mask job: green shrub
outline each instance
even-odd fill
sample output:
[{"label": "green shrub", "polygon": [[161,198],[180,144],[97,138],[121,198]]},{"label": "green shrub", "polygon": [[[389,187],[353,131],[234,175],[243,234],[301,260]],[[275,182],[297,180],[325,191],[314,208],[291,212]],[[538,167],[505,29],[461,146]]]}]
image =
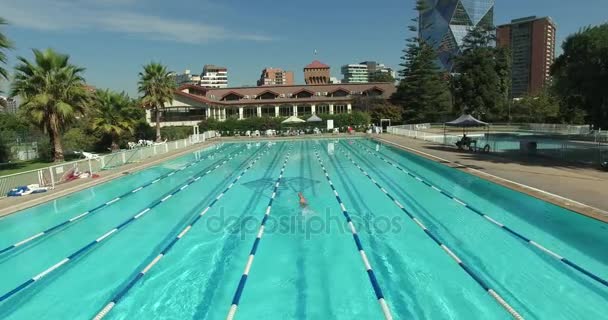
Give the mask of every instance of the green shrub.
[{"label": "green shrub", "polygon": [[161,137],[170,141],[174,140],[178,140],[187,138],[191,135],[193,134],[193,128],[190,126],[177,126],[173,127],[162,127],[161,130]]},{"label": "green shrub", "polygon": [[72,128],[67,131],[63,136],[63,140],[64,154],[72,153],[75,151],[89,151],[93,150],[98,140],[94,135],[89,134],[80,128]]}]

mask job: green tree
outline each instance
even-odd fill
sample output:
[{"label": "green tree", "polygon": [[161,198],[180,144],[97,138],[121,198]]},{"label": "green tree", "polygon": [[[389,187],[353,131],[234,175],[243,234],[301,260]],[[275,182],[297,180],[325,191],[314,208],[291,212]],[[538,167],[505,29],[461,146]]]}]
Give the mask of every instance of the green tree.
[{"label": "green tree", "polygon": [[553,123],[557,121],[559,113],[560,107],[558,100],[554,97],[550,95],[548,91],[545,90],[536,95],[530,95],[514,101],[513,105],[511,108],[511,118],[516,122],[548,123]]},{"label": "green tree", "polygon": [[568,37],[562,45],[563,54],[556,59],[551,71],[553,76],[554,90],[566,106],[562,106],[563,118],[574,122],[583,112],[585,121],[592,124],[597,128],[608,128],[608,23],[592,27],[588,27]]},{"label": "green tree", "polygon": [[137,122],[140,118],[136,108],[134,108],[132,100],[124,93],[118,93],[107,90],[97,90],[94,102],[94,115],[92,116],[91,129],[101,132],[108,135],[111,140],[111,149],[116,150],[120,148],[119,143],[120,136],[126,133],[133,133]]},{"label": "green tree", "polygon": [[[11,41],[1,32],[0,33],[0,64],[6,64],[7,60],[7,57],[5,51],[12,48],[13,46]],[[4,67],[0,66],[0,78],[8,79],[8,72]],[[0,27],[7,24],[7,23],[4,19],[0,17]]]},{"label": "green tree", "polygon": [[[446,75],[442,73],[437,63],[437,54],[432,45],[425,39],[420,39],[418,31],[431,26],[421,25],[418,18],[412,19],[413,24],[408,27],[413,36],[406,40],[407,44],[402,57],[403,61],[400,65],[404,68],[399,72],[402,78],[391,100],[397,105],[404,108],[403,118],[407,122],[438,121],[443,120],[450,109],[450,95],[446,80]],[[415,9],[419,14],[427,8],[424,0],[418,0]]]},{"label": "green tree", "polygon": [[454,93],[456,104],[462,113],[467,113],[486,120],[497,120],[505,118],[508,104],[510,83],[510,55],[508,49],[496,48],[492,45],[495,38],[491,27],[479,26],[471,30],[463,40],[462,54],[455,58],[455,70],[456,74],[452,77]]},{"label": "green tree", "polygon": [[161,142],[160,117],[160,112],[164,107],[165,103],[170,103],[173,99],[175,87],[175,81],[171,72],[167,70],[166,66],[159,63],[152,62],[144,66],[144,71],[139,73],[138,91],[142,96],[142,103],[145,108],[151,110],[155,113],[156,131],[156,141]]},{"label": "green tree", "polygon": [[369,82],[375,82],[390,83],[394,83],[395,79],[390,73],[386,72],[375,72],[369,75]]},{"label": "green tree", "polygon": [[84,69],[70,63],[68,55],[61,54],[49,49],[42,51],[34,49],[34,61],[30,62],[25,57],[18,57],[19,63],[15,69],[16,73],[11,88],[11,96],[19,96],[23,99],[20,109],[32,123],[38,126],[48,134],[54,162],[62,162],[64,158],[61,136],[62,131],[78,116],[84,114],[91,97],[85,88],[85,82],[82,76]]},{"label": "green tree", "polygon": [[375,106],[369,113],[373,123],[380,124],[381,119],[390,119],[392,123],[400,123],[402,120],[403,109],[397,106],[387,103],[387,104]]},{"label": "green tree", "polygon": [[455,64],[454,69],[456,73],[453,79],[454,94],[456,102],[461,112],[471,114],[479,118],[494,120],[503,119],[506,115],[509,96],[511,63],[509,50],[502,48],[495,48],[493,43],[495,39],[492,27],[477,26],[463,39],[462,54],[455,58]]}]

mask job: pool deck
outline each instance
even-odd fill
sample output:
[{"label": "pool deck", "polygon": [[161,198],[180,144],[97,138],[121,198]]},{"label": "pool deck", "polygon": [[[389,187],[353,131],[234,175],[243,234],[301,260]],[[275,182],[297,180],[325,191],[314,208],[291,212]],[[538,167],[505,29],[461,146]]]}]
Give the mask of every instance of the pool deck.
[{"label": "pool deck", "polygon": [[590,167],[573,165],[546,159],[530,158],[507,158],[489,154],[461,152],[456,149],[406,137],[387,134],[370,136],[374,139],[417,154],[426,158],[518,191],[604,222],[608,222],[608,172]]},{"label": "pool deck", "polygon": [[142,162],[126,164],[126,165],[100,172],[100,178],[92,179],[81,179],[57,185],[55,188],[44,193],[30,195],[22,197],[9,197],[0,199],[0,217],[44,203],[72,193],[80,191],[125,175],[140,171],[165,161],[170,160],[221,142],[221,139],[213,139],[208,141],[190,146],[186,148],[172,151],[168,153],[160,154],[147,159]]}]

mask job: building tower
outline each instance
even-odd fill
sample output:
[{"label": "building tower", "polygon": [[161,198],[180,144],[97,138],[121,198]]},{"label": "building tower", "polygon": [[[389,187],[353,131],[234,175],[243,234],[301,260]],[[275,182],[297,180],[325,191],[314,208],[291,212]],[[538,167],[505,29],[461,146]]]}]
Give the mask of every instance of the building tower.
[{"label": "building tower", "polygon": [[537,94],[550,80],[550,68],[555,58],[556,26],[549,17],[538,18],[534,16],[512,20],[511,23],[503,25],[497,27],[497,45],[501,47],[505,47],[510,49],[512,57],[512,68],[511,73],[512,79],[511,96],[514,98],[519,98],[529,94]]},{"label": "building tower", "polygon": [[205,65],[202,73],[200,79],[200,86],[208,88],[226,88],[228,85],[228,71],[226,67],[222,67],[213,65]]},{"label": "building tower", "polygon": [[327,65],[316,60],[304,68],[304,75],[306,84],[328,84],[330,80],[330,66]]},{"label": "building tower", "polygon": [[260,78],[257,82],[257,86],[264,86],[285,85],[294,85],[293,71],[285,71],[279,68],[265,68],[262,72]]},{"label": "building tower", "polygon": [[425,0],[428,8],[421,13],[419,19],[419,36],[429,42],[437,51],[442,69],[447,71],[451,71],[453,67],[453,61],[454,57],[460,54],[463,40],[470,30],[477,26],[493,27],[494,7],[495,0]]}]

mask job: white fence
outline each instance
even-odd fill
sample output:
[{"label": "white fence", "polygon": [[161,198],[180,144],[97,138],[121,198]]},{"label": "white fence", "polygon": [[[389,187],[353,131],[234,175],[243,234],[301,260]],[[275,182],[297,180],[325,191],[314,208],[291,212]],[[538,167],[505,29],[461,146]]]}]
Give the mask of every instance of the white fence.
[{"label": "white fence", "polygon": [[429,132],[423,131],[431,128],[431,123],[424,123],[422,124],[416,124],[396,126],[392,126],[387,128],[387,132],[392,134],[399,135],[431,142],[442,144],[445,142],[445,139],[457,138],[457,136],[446,135],[445,138],[443,133]]},{"label": "white fence", "polygon": [[53,188],[58,184],[62,183],[66,174],[72,169],[76,169],[80,172],[84,172],[97,173],[103,170],[116,168],[126,164],[140,162],[156,155],[166,153],[200,143],[217,136],[216,131],[207,131],[202,134],[192,135],[185,139],[173,141],[155,145],[127,150],[101,156],[95,159],[86,159],[54,165],[46,168],[28,171],[4,176],[0,176],[0,198],[5,197],[10,190],[15,187],[33,184],[38,184],[45,187]]}]

